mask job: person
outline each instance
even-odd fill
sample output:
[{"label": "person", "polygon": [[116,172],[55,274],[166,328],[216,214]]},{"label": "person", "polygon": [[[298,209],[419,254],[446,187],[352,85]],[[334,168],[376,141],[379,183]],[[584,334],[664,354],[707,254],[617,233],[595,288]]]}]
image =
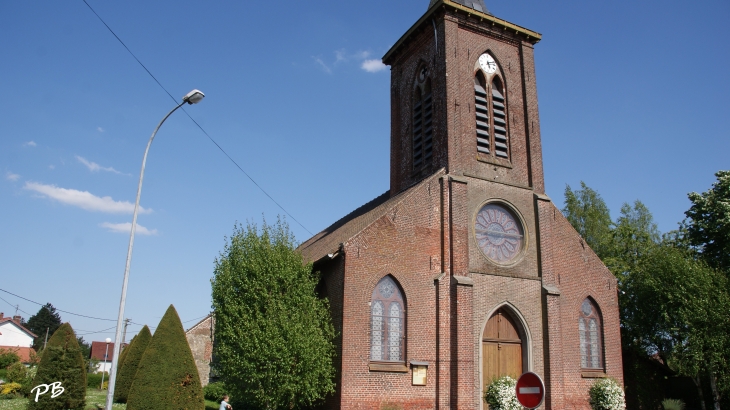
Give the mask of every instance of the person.
[{"label": "person", "polygon": [[229,397],[228,395],[224,395],[220,405],[219,410],[232,410],[232,406],[228,403],[229,399]]}]

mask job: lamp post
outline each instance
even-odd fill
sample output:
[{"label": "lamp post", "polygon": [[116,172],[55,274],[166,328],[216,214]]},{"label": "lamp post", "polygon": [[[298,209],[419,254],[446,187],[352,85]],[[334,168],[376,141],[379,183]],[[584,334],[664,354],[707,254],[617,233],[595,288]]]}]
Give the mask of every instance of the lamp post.
[{"label": "lamp post", "polygon": [[104,379],[106,363],[108,359],[108,350],[109,344],[111,341],[110,337],[105,339],[106,344],[106,348],[104,358],[104,365],[102,369],[102,377],[100,386],[100,390],[104,389],[103,388]]},{"label": "lamp post", "polygon": [[145,166],[149,149],[154,138],[158,130],[169,116],[179,108],[186,103],[191,104],[195,104],[199,102],[204,98],[204,94],[200,90],[194,89],[182,98],[182,102],[170,111],[160,122],[154,130],[149,140],[143,157],[137,194],[134,209],[124,275],[118,318],[117,322],[112,364],[111,365],[109,383],[105,409],[112,410],[118,358],[121,345],[120,341],[121,337],[123,317],[124,313],[128,280],[134,240],[135,232]]}]

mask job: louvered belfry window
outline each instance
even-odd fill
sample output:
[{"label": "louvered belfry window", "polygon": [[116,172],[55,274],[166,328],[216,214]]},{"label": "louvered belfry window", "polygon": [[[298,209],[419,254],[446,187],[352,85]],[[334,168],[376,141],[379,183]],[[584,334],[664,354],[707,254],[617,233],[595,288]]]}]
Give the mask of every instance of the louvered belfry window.
[{"label": "louvered belfry window", "polygon": [[420,72],[416,88],[414,92],[413,121],[413,169],[418,170],[430,164],[432,156],[433,140],[433,103],[430,80],[424,77],[427,72],[423,68]]},{"label": "louvered belfry window", "polygon": [[602,338],[602,325],[598,310],[594,303],[587,297],[583,302],[581,306],[578,325],[579,331],[580,350],[581,360],[581,368],[586,369],[603,369]]},{"label": "louvered belfry window", "polygon": [[484,73],[477,64],[474,82],[474,105],[477,151],[481,157],[495,157],[500,159],[509,160],[509,136],[507,114],[506,91],[498,68],[492,73]]},{"label": "louvered belfry window", "polygon": [[477,146],[477,151],[486,154],[490,154],[490,150],[491,146],[490,141],[490,129],[489,106],[489,102],[487,99],[487,94],[481,73],[478,73],[475,79],[475,106]]},{"label": "louvered belfry window", "polygon": [[386,276],[378,282],[373,292],[371,302],[371,337],[370,360],[375,361],[404,362],[405,328],[405,313],[403,297],[398,285],[391,276]]}]

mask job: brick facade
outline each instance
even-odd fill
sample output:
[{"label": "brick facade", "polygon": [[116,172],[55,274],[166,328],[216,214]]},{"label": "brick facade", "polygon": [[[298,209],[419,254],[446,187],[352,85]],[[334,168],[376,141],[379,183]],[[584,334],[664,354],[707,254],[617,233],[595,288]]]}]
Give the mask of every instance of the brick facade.
[{"label": "brick facade", "polygon": [[[534,371],[546,381],[547,395],[543,409],[589,409],[587,391],[596,378],[610,376],[622,381],[622,373],[616,281],[545,194],[533,54],[539,34],[447,0],[440,0],[398,41],[382,60],[391,67],[391,189],[303,243],[299,248],[323,275],[319,293],[329,298],[337,337],[337,393],[326,401],[327,408],[358,409],[483,409],[483,332],[488,319],[502,307],[519,329],[523,371]],[[488,51],[498,63],[506,89],[507,122],[509,129],[509,158],[505,160],[476,153],[474,91],[475,63],[481,54]],[[371,362],[371,298],[377,282],[388,274],[400,285],[405,305],[405,358],[398,363]],[[510,264],[497,264],[486,258],[477,245],[474,227],[477,212],[486,203],[499,203],[513,211],[524,230],[523,250]],[[414,93],[422,72],[430,83],[433,101],[433,148],[431,160],[418,170],[413,167],[413,125]],[[590,297],[601,311],[603,369],[588,371],[582,370],[578,324],[581,302]],[[412,385],[412,364],[428,364],[426,385]]]}]

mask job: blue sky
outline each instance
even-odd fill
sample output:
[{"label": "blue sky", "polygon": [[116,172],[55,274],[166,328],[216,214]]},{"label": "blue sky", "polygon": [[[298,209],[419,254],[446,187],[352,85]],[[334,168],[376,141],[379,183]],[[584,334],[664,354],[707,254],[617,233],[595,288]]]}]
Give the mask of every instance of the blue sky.
[{"label": "blue sky", "polygon": [[[327,0],[262,2],[135,1],[113,2],[87,1],[176,99],[196,87],[207,94],[203,103],[185,108],[249,175],[311,232],[316,232],[389,188],[389,70],[378,63],[381,56],[426,11],[428,0],[349,2]],[[0,268],[2,289],[65,310],[94,317],[116,319],[131,213],[144,146],[156,124],[175,104],[80,0],[28,2],[0,2],[0,51],[3,55],[0,136]],[[560,205],[566,184],[577,187],[582,179],[604,197],[615,218],[622,203],[641,199],[653,213],[662,231],[674,229],[688,207],[687,192],[708,190],[717,170],[730,168],[727,122],[729,49],[724,39],[730,7],[727,1],[562,2],[486,0],[494,15],[544,34],[535,51],[547,193]],[[153,145],[146,170],[138,232],[131,271],[126,317],[155,327],[168,304],[174,303],[187,328],[210,311],[210,283],[214,262],[235,222],[273,220],[283,212],[234,166],[183,112],[177,112],[165,123]],[[111,322],[62,315],[89,341],[113,336],[113,330],[89,334],[115,325]],[[0,310],[11,315],[14,304],[32,315],[39,307],[0,291]],[[301,242],[310,236],[306,229],[289,220],[292,229]],[[141,328],[133,324],[129,336]]]}]

